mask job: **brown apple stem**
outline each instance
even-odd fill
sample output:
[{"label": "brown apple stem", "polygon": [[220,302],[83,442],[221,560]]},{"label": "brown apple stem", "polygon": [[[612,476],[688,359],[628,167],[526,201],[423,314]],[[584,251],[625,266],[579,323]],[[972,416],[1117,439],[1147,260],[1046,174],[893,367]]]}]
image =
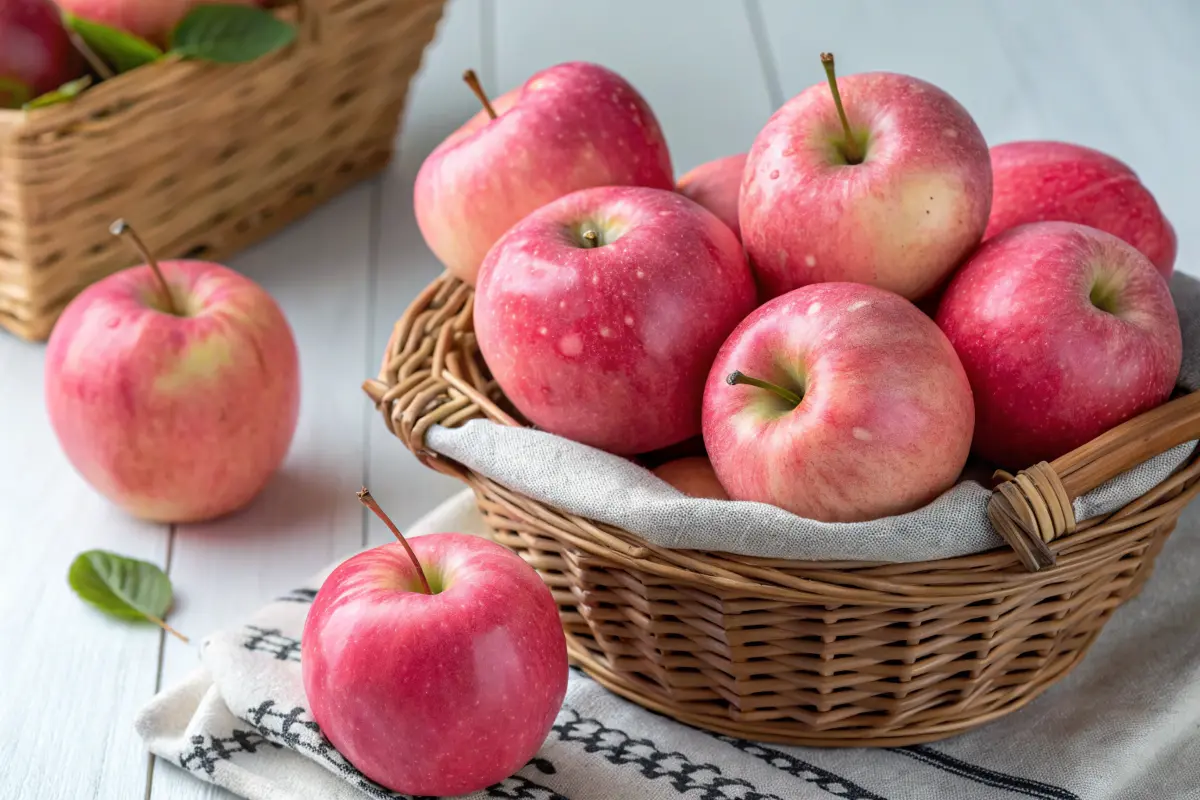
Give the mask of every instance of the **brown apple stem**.
[{"label": "brown apple stem", "polygon": [[466,69],[463,74],[463,79],[478,98],[491,119],[497,119],[497,114],[481,84],[477,75],[473,69]]},{"label": "brown apple stem", "polygon": [[599,246],[599,234],[593,229],[587,229],[582,235],[584,242],[584,247],[587,249],[595,248]]},{"label": "brown apple stem", "polygon": [[64,25],[64,29],[72,45],[84,58],[99,76],[101,81],[109,79],[115,76],[115,72],[108,65],[84,40],[79,34],[68,26]]},{"label": "brown apple stem", "polygon": [[182,316],[174,302],[173,296],[157,262],[152,253],[130,225],[124,219],[118,219],[110,227],[110,233],[118,238],[125,237],[130,241],[133,248],[144,258],[146,263],[153,271],[166,304],[166,311],[172,315]]},{"label": "brown apple stem", "polygon": [[861,149],[852,132],[843,104],[836,79],[834,57],[832,53],[821,53],[820,58],[825,70],[835,105],[837,111],[844,130],[845,142],[843,149],[843,154],[849,164],[858,164],[862,162],[863,156]]},{"label": "brown apple stem", "polygon": [[185,643],[189,643],[188,637],[180,633],[164,621],[152,615],[147,614],[146,617],[165,631],[173,635]]},{"label": "brown apple stem", "polygon": [[421,565],[415,553],[403,535],[392,521],[383,511],[366,487],[362,487],[357,494],[361,502],[381,519],[395,537],[403,546],[416,569],[424,593],[432,595],[432,590]]},{"label": "brown apple stem", "polygon": [[734,371],[727,376],[726,380],[729,385],[749,385],[770,391],[796,407],[802,402],[803,397],[786,388],[774,383],[745,375],[739,371]]}]

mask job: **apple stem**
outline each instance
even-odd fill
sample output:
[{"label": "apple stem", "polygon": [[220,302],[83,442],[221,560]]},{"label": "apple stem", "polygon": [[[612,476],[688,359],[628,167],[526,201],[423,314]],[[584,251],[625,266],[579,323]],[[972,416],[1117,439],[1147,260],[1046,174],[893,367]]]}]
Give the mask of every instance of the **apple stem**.
[{"label": "apple stem", "polygon": [[836,79],[834,57],[832,53],[821,53],[820,58],[825,70],[835,106],[844,130],[845,138],[843,154],[849,164],[858,164],[862,162],[863,156],[859,145],[852,132],[843,104]]},{"label": "apple stem", "polygon": [[361,502],[381,519],[395,537],[403,546],[415,567],[424,593],[432,595],[432,590],[421,565],[415,553],[399,529],[383,511],[366,487],[362,487],[357,494]]},{"label": "apple stem", "polygon": [[116,74],[108,65],[86,42],[77,32],[65,24],[64,29],[72,45],[84,58],[99,76],[101,81],[113,78]]},{"label": "apple stem", "polygon": [[748,376],[739,371],[734,371],[727,376],[726,380],[729,385],[748,385],[771,391],[795,407],[802,403],[802,396],[786,388],[764,380]]},{"label": "apple stem", "polygon": [[463,74],[463,79],[475,94],[492,120],[497,119],[497,114],[490,102],[489,98],[483,88],[477,75],[473,69],[466,69]]},{"label": "apple stem", "polygon": [[169,287],[154,256],[132,227],[124,219],[118,219],[110,227],[110,233],[118,238],[125,237],[130,241],[134,249],[143,257],[155,276],[165,301],[167,312],[173,315],[182,316],[175,304]]},{"label": "apple stem", "polygon": [[584,241],[584,247],[587,249],[595,248],[599,246],[599,234],[593,229],[589,229],[582,234]]}]

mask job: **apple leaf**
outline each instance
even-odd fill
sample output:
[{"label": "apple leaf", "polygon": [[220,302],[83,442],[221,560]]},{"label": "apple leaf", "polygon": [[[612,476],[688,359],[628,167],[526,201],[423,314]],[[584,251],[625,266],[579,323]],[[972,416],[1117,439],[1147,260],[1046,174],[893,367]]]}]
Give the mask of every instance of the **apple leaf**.
[{"label": "apple leaf", "polygon": [[221,4],[196,5],[172,32],[170,52],[183,57],[225,63],[240,63],[252,61],[293,42],[298,34],[295,26],[275,16],[267,10],[253,6]]},{"label": "apple leaf", "polygon": [[28,85],[16,79],[0,76],[0,108],[19,108],[30,99],[32,92]]},{"label": "apple leaf", "polygon": [[27,110],[49,106],[68,101],[75,97],[92,84],[92,78],[89,74],[83,77],[66,83],[54,90],[41,95],[24,104],[22,108]]},{"label": "apple leaf", "polygon": [[64,24],[82,38],[84,43],[119,74],[158,60],[164,56],[163,51],[152,43],[133,34],[98,23],[82,19],[64,11],[63,16]]},{"label": "apple leaf", "polygon": [[187,640],[164,623],[163,618],[173,603],[173,586],[166,574],[156,565],[103,550],[90,550],[78,555],[71,564],[68,575],[68,583],[79,597],[104,613],[123,619],[146,619]]}]

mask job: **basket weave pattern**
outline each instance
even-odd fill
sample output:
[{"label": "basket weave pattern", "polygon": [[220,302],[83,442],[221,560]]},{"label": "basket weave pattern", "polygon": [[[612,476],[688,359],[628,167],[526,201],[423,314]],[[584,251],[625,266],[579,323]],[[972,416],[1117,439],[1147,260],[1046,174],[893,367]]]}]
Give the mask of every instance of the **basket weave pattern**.
[{"label": "basket weave pattern", "polygon": [[[1194,459],[1149,493],[1109,516],[1076,523],[1069,513],[1027,512],[1031,527],[1054,558],[1053,567],[1030,573],[1013,549],[913,564],[800,562],[658,548],[627,532],[550,508],[424,449],[424,435],[431,425],[455,426],[476,418],[521,425],[486,369],[472,331],[472,289],[445,275],[419,296],[393,330],[378,377],[363,384],[388,426],[425,464],[467,482],[495,539],[516,551],[540,572],[559,604],[572,660],[612,691],[678,720],[727,734],[761,740],[815,746],[893,746],[936,740],[977,726],[1028,703],[1078,663],[1117,606],[1137,593],[1181,510],[1200,489],[1200,462]],[[1040,469],[1020,484],[1032,495],[1076,497],[1154,454],[1200,435],[1200,401],[1189,394]]]},{"label": "basket weave pattern", "polygon": [[283,227],[388,163],[409,84],[441,17],[443,0],[305,0],[281,12],[297,14],[300,32],[293,46],[253,62],[235,66],[176,61],[143,67],[94,86],[69,103],[29,112],[0,110],[0,325],[28,339],[45,339],[64,306],[86,285],[134,263],[135,257],[107,232],[114,218],[127,218],[160,257],[224,258]]}]

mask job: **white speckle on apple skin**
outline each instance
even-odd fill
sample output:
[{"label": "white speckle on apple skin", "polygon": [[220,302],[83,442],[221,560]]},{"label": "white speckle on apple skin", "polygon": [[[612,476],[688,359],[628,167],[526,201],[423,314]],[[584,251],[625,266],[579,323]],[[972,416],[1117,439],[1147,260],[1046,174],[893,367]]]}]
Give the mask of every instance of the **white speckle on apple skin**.
[{"label": "white speckle on apple skin", "polygon": [[598,285],[599,283],[599,274],[597,273],[592,275],[592,284],[594,285]]},{"label": "white speckle on apple skin", "polygon": [[570,357],[581,355],[583,348],[582,341],[578,334],[572,333],[563,337],[559,343],[559,348],[563,355]]},{"label": "white speckle on apple skin", "polygon": [[599,333],[604,338],[611,338],[613,334],[611,329],[607,327],[601,327]]},{"label": "white speckle on apple skin", "polygon": [[544,335],[543,336],[547,335],[548,331],[546,327],[540,327],[538,331],[540,335]]},{"label": "white speckle on apple skin", "polygon": [[946,128],[943,132],[946,137],[951,138],[957,138],[959,134],[957,130],[952,128]]},{"label": "white speckle on apple skin", "polygon": [[852,303],[847,307],[847,311],[856,311],[866,307],[870,304],[869,301],[860,300]]},{"label": "white speckle on apple skin", "polygon": [[852,432],[853,438],[863,441],[870,441],[873,437],[870,431],[861,427],[853,427]]},{"label": "white speckle on apple skin", "polygon": [[645,277],[645,273],[641,270],[637,270],[636,273],[636,277],[640,279],[644,279]]},{"label": "white speckle on apple skin", "polygon": [[634,320],[632,316],[626,315],[624,321],[627,326],[631,326],[634,324]]},{"label": "white speckle on apple skin", "polygon": [[813,302],[808,308],[806,312],[807,315],[813,315],[817,313],[821,310],[821,302]]},{"label": "white speckle on apple skin", "polygon": [[813,267],[817,264],[815,255],[809,254],[806,255],[804,260],[806,265],[809,267]]}]

